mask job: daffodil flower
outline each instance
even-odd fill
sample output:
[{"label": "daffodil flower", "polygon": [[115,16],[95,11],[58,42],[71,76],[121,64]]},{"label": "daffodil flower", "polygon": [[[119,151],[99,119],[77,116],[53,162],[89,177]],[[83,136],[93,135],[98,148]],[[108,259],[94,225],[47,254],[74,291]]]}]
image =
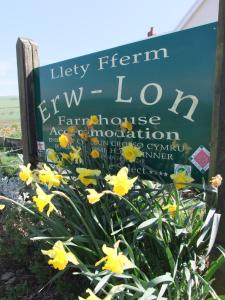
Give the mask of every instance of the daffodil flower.
[{"label": "daffodil flower", "polygon": [[88,118],[86,125],[87,123],[87,127],[92,127],[94,125],[98,124],[99,121],[97,116],[95,115],[91,115],[89,119]]},{"label": "daffodil flower", "polygon": [[91,143],[95,144],[99,144],[100,142],[98,138],[96,137],[91,137],[90,140]]},{"label": "daffodil flower", "polygon": [[190,183],[194,181],[195,180],[191,177],[187,175],[185,171],[181,171],[176,174],[174,174],[170,175],[170,177],[173,181],[177,189],[181,189],[186,187],[188,183]]},{"label": "daffodil flower", "polygon": [[45,207],[48,206],[47,215],[47,216],[51,215],[49,214],[55,210],[56,212],[57,210],[56,208],[51,201],[54,196],[54,194],[46,194],[37,183],[36,185],[36,192],[37,196],[33,196],[33,201],[35,202],[38,209],[38,211],[42,213]]},{"label": "daffodil flower", "polygon": [[87,138],[89,137],[87,132],[81,132],[79,135],[81,139],[85,140],[89,139]]},{"label": "daffodil flower", "polygon": [[69,153],[69,154],[71,161],[75,161],[77,163],[82,163],[82,159],[80,153],[81,149],[80,147],[77,149],[73,147],[71,147],[73,151]]},{"label": "daffodil flower", "polygon": [[124,158],[126,160],[130,162],[135,162],[136,158],[141,157],[145,154],[139,149],[139,148],[135,146],[131,143],[127,144],[129,145],[123,147],[122,150],[122,155]]},{"label": "daffodil flower", "polygon": [[71,126],[67,128],[67,133],[72,134],[74,134],[77,130],[78,129],[74,126]]},{"label": "daffodil flower", "polygon": [[2,210],[6,207],[5,206],[4,204],[0,204],[0,210]]},{"label": "daffodil flower", "polygon": [[130,132],[131,130],[132,132],[133,127],[132,123],[127,120],[123,122],[120,124],[121,129],[125,129]]},{"label": "daffodil flower", "polygon": [[103,244],[102,251],[107,255],[104,257],[95,264],[95,266],[97,266],[103,262],[105,262],[105,264],[102,268],[102,270],[108,270],[114,273],[117,273],[122,274],[126,269],[133,268],[135,267],[133,263],[123,254],[120,251],[118,254],[118,248],[120,241],[118,241],[114,244],[114,248],[107,247],[104,243],[104,246]]},{"label": "daffodil flower", "polygon": [[63,244],[62,241],[57,241],[53,246],[53,248],[49,250],[41,250],[42,254],[49,256],[51,258],[48,262],[49,265],[53,265],[53,268],[60,270],[64,270],[69,262],[73,263],[75,265],[79,265],[79,263],[75,255],[71,252],[66,252]]},{"label": "daffodil flower", "polygon": [[58,187],[63,180],[63,176],[58,174],[56,171],[52,171],[45,163],[44,166],[42,170],[39,170],[39,177],[40,181],[44,184],[47,184],[49,189],[53,186]]},{"label": "daffodil flower", "polygon": [[99,150],[95,149],[94,149],[90,152],[90,156],[94,159],[99,158],[100,157],[100,153]]},{"label": "daffodil flower", "polygon": [[65,134],[61,134],[59,138],[59,143],[62,148],[65,148],[72,143],[72,139],[70,134],[64,133]]},{"label": "daffodil flower", "polygon": [[47,151],[48,154],[47,155],[48,159],[54,162],[56,162],[58,158],[57,159],[57,154],[54,149],[50,149],[52,148],[48,149],[48,153]]},{"label": "daffodil flower", "polygon": [[94,178],[86,178],[88,177],[99,176],[101,173],[101,171],[96,169],[77,168],[76,167],[76,171],[79,175],[78,178],[83,184],[87,186],[91,184],[95,185],[97,184],[97,180]]},{"label": "daffodil flower", "polygon": [[100,201],[100,199],[103,195],[108,194],[113,194],[112,192],[107,190],[100,193],[99,193],[94,189],[86,189],[86,190],[89,194],[88,196],[87,194],[87,199],[90,204],[94,204],[99,201]]},{"label": "daffodil flower", "polygon": [[176,214],[177,209],[177,205],[175,204],[169,204],[165,206],[164,205],[163,210],[167,210],[168,211],[170,215],[174,217]]},{"label": "daffodil flower", "polygon": [[28,185],[33,181],[33,177],[31,169],[30,170],[31,164],[29,163],[28,162],[27,166],[23,165],[20,166],[21,171],[19,173],[19,177],[22,181],[26,182],[27,186]]},{"label": "daffodil flower", "polygon": [[133,187],[134,183],[137,179],[138,177],[131,179],[128,178],[128,168],[126,167],[124,167],[120,169],[120,171],[116,174],[118,175],[112,175],[114,176],[108,175],[105,178],[105,179],[109,184],[113,186],[113,192],[119,196],[123,196],[127,194],[129,190]]}]

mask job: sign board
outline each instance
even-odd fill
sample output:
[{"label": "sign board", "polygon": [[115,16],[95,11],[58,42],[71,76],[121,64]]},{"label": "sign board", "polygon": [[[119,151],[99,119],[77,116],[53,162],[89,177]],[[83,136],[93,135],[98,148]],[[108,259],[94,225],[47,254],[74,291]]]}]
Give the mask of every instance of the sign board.
[{"label": "sign board", "polygon": [[[209,166],[212,106],[214,91],[215,60],[216,46],[216,22],[206,25],[145,40],[44,66],[34,69],[36,122],[39,155],[43,155],[49,147],[57,149],[59,135],[70,126],[84,127],[87,118],[91,115],[97,115],[100,122],[92,132],[92,136],[97,136],[101,141],[103,145],[109,145],[113,151],[116,142],[119,148],[130,142],[140,147],[144,154],[142,167],[133,167],[133,172],[143,177],[148,177],[152,175],[160,175],[164,180],[169,180],[169,174],[185,169],[197,182],[201,182],[203,177],[207,178]],[[127,119],[134,124],[134,131],[125,136],[119,129],[119,124]],[[155,171],[143,167],[147,165]]]}]

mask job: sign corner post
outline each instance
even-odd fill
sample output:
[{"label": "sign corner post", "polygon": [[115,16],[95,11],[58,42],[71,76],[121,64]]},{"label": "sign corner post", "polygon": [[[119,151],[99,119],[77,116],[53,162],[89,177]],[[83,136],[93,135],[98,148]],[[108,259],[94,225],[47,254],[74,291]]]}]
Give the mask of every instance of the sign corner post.
[{"label": "sign corner post", "polygon": [[16,45],[18,78],[19,92],[20,107],[21,121],[22,141],[23,153],[24,165],[30,162],[32,166],[35,166],[37,159],[37,143],[36,139],[35,118],[35,93],[34,76],[33,72],[34,68],[39,67],[39,52],[37,43],[30,39],[18,37]]}]

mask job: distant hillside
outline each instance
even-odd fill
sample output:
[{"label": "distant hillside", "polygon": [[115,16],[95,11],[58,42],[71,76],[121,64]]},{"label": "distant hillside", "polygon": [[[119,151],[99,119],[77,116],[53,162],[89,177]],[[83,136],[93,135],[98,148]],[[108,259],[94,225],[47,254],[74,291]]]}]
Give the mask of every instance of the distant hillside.
[{"label": "distant hillside", "polygon": [[18,96],[0,96],[0,127],[10,126],[15,124],[19,124],[20,122],[20,115],[19,100]]}]

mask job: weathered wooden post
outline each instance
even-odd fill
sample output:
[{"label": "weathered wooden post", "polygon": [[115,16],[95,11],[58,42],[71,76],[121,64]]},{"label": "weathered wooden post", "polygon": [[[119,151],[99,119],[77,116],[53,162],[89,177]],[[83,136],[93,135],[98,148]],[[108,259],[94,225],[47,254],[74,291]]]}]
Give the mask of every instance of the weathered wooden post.
[{"label": "weathered wooden post", "polygon": [[[217,243],[225,247],[225,116],[225,49],[225,0],[220,0],[219,7],[219,17],[217,39],[216,67],[215,95],[213,109],[212,129],[211,150],[210,176],[214,176],[219,173],[223,178],[223,183],[218,192],[218,209],[221,214],[221,219],[217,239]],[[216,277],[215,287],[218,293],[218,294],[225,293],[225,266],[220,269]]]},{"label": "weathered wooden post", "polygon": [[35,104],[34,100],[35,94],[34,90],[33,69],[39,66],[39,59],[38,48],[37,44],[33,41],[29,39],[22,38],[18,38],[16,47],[17,51],[17,58],[18,76],[19,90],[20,108],[21,116],[22,142],[24,162],[26,165],[29,161],[33,165],[35,165],[37,158],[37,144],[36,140],[35,119]]}]

